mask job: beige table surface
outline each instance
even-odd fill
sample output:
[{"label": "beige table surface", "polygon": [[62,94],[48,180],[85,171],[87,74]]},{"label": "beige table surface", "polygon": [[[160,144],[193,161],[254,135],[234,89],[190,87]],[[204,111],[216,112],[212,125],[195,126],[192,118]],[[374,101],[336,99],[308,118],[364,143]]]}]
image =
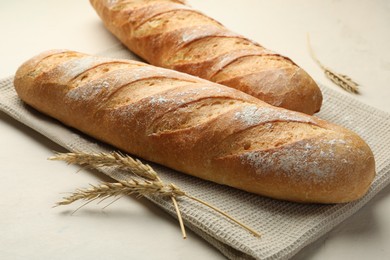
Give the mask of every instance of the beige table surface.
[{"label": "beige table surface", "polygon": [[[220,253],[190,231],[187,240],[183,240],[176,221],[151,203],[141,199],[123,198],[102,212],[99,205],[89,205],[71,216],[71,212],[76,206],[50,208],[62,197],[62,193],[96,182],[102,178],[87,171],[76,172],[78,168],[58,162],[47,161],[53,150],[64,151],[60,147],[4,114],[0,112],[0,169],[1,183],[0,210],[0,259],[225,259]],[[310,34],[313,47],[322,62],[337,71],[347,74],[361,84],[361,95],[353,96],[365,103],[390,113],[390,0],[272,0],[224,0],[191,0],[191,5],[220,21],[228,27],[259,42],[266,47],[288,56],[310,73],[315,80],[337,90],[324,76],[322,72],[309,56],[306,43],[306,34]],[[44,50],[56,48],[65,48],[90,53],[97,53],[117,43],[116,39],[106,31],[87,0],[18,0],[10,1],[0,0],[0,78],[12,75],[22,62]],[[390,259],[390,187],[387,187],[359,212],[342,223],[329,233],[297,254],[294,259]]]}]

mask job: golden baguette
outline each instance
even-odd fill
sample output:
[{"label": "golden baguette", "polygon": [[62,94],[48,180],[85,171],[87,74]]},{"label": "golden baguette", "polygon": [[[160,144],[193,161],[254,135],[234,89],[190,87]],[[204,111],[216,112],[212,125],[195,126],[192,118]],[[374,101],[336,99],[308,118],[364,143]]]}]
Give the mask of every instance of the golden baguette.
[{"label": "golden baguette", "polygon": [[375,174],[375,164],[372,152],[365,142],[351,131],[305,114],[272,106],[240,91],[185,74],[133,61],[98,57],[65,50],[46,51],[24,63],[17,71],[14,82],[15,88],[21,99],[36,109],[57,119],[65,124],[129,153],[185,173],[218,183],[238,188],[250,192],[284,200],[303,202],[336,203],[356,200],[366,193]]},{"label": "golden baguette", "polygon": [[183,1],[157,0],[89,0],[110,31],[132,51],[153,65],[159,66],[184,72],[243,91],[272,105],[311,114],[319,111],[322,103],[322,94],[316,83],[307,73],[288,58],[271,51],[244,37],[230,31],[213,19],[181,3]]}]

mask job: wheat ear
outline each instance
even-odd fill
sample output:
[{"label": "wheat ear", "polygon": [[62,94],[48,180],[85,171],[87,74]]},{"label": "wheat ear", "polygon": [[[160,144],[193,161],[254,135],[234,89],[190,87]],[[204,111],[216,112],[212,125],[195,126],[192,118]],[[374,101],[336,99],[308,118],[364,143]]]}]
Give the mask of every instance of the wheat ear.
[{"label": "wheat ear", "polygon": [[310,37],[308,33],[307,38],[307,43],[309,51],[310,54],[312,58],[320,67],[324,72],[326,77],[332,81],[334,83],[339,86],[343,89],[351,93],[359,94],[359,85],[348,76],[347,75],[338,73],[328,67],[324,66],[318,59],[315,54],[311,46],[310,41]]},{"label": "wheat ear", "polygon": [[186,194],[174,185],[165,185],[160,182],[141,181],[134,179],[130,179],[126,181],[122,181],[114,183],[107,182],[103,182],[98,185],[92,185],[88,188],[78,189],[69,196],[63,198],[63,200],[57,203],[56,206],[67,205],[79,200],[92,201],[90,200],[101,199],[119,196],[136,194],[142,196],[148,195],[152,195],[168,197],[182,196]]},{"label": "wheat ear", "polygon": [[102,167],[115,167],[121,170],[128,171],[140,177],[150,180],[159,180],[158,176],[151,166],[141,163],[138,159],[134,159],[129,156],[122,154],[118,152],[102,153],[93,153],[75,152],[73,153],[57,153],[53,156],[48,159],[51,160],[59,160],[67,162],[69,164],[76,164],[87,168],[91,168],[96,169]]},{"label": "wheat ear", "polygon": [[[142,182],[131,178],[127,181],[123,181],[116,183],[112,183],[104,182],[97,186],[93,185],[87,189],[78,189],[68,197],[64,197],[62,201],[58,202],[55,206],[70,204],[78,200],[84,200],[88,202],[82,206],[98,198],[105,199],[109,197],[114,197],[128,195],[136,193],[138,196],[153,195],[171,197],[173,203],[177,214],[183,237],[186,238],[186,234],[180,211],[177,204],[176,197],[184,196],[188,198],[204,205],[214,210],[250,232],[257,237],[260,237],[260,234],[232,217],[221,210],[195,197],[189,195],[172,183],[168,185],[164,184],[155,171],[148,165],[144,165],[141,161],[132,159],[130,156],[125,156],[119,153],[115,153],[115,159],[113,162],[113,153],[109,153],[89,154],[76,152],[74,153],[59,153],[48,159],[55,160],[61,160],[71,164],[77,164],[92,168],[97,168],[107,166],[116,166],[122,169],[126,169],[137,176],[146,179]],[[131,165],[126,163],[126,167],[122,168],[123,164],[127,159],[131,161]],[[150,172],[146,174],[137,171],[140,169]],[[134,171],[133,167],[138,169]],[[128,158],[125,160],[122,158]]]}]

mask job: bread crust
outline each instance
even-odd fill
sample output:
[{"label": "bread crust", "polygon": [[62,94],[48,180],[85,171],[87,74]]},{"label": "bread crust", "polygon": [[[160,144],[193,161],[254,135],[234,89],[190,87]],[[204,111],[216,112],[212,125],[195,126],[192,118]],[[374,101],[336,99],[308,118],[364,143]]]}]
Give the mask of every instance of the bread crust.
[{"label": "bread crust", "polygon": [[131,50],[151,64],[187,73],[246,92],[272,105],[305,113],[311,115],[319,111],[322,103],[322,94],[316,83],[307,73],[288,58],[269,50],[241,35],[231,32],[220,23],[196,10],[178,1],[162,0],[129,0],[121,1],[99,0],[89,0],[108,29]]},{"label": "bread crust", "polygon": [[366,193],[375,174],[375,163],[373,155],[367,144],[353,132],[308,115],[272,106],[240,91],[185,74],[133,61],[98,57],[65,50],[56,50],[43,53],[24,63],[17,71],[14,82],[15,89],[22,100],[36,109],[70,126],[126,152],[194,176],[254,193],[278,199],[301,202],[338,203],[356,200]]}]

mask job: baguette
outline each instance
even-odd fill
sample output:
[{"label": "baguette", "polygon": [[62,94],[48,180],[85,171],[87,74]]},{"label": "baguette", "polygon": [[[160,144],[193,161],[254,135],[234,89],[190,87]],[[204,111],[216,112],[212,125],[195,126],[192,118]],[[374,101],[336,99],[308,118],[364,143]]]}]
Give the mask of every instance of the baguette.
[{"label": "baguette", "polygon": [[338,203],[356,200],[366,193],[375,174],[375,161],[370,148],[359,136],[348,130],[312,116],[272,106],[240,91],[185,74],[133,61],[98,57],[65,50],[51,50],[34,57],[23,64],[16,73],[14,85],[19,97],[29,105],[67,125],[134,155],[194,176],[254,193],[278,199],[300,202]]},{"label": "baguette", "polygon": [[191,8],[180,1],[168,0],[125,0],[121,1],[101,0],[89,0],[106,26],[125,46],[151,64],[158,66],[176,70],[190,74],[243,91],[272,105],[306,113],[311,115],[320,110],[322,99],[322,94],[316,83],[307,73],[288,58],[271,51],[244,37],[228,30],[218,22]]}]

